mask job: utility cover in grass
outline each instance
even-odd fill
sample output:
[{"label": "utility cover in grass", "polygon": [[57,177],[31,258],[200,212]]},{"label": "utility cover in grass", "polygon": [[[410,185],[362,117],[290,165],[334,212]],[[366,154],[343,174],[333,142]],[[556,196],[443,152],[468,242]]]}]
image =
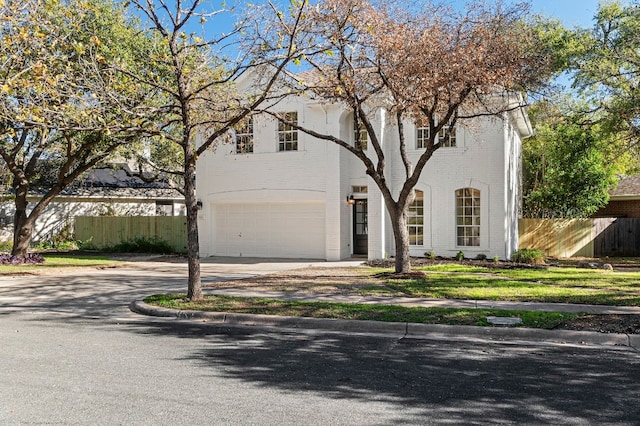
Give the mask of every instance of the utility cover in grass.
[{"label": "utility cover in grass", "polygon": [[505,317],[487,316],[487,321],[491,324],[495,325],[510,326],[520,324],[522,323],[522,319],[517,317]]}]

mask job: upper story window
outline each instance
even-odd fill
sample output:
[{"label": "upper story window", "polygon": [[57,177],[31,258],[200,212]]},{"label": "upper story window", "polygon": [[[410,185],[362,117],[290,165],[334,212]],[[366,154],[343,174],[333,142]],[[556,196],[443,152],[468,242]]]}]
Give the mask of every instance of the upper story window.
[{"label": "upper story window", "polygon": [[354,119],[354,147],[355,147],[363,151],[367,149],[368,143],[368,134],[366,128],[362,125],[358,126],[358,121]]},{"label": "upper story window", "polygon": [[455,191],[456,201],[456,230],[457,246],[480,246],[480,191],[473,188],[462,188]]},{"label": "upper story window", "polygon": [[456,147],[456,127],[448,125],[447,126],[443,126],[438,135],[438,141],[442,147]]},{"label": "upper story window", "polygon": [[426,148],[430,135],[430,131],[429,127],[424,125],[421,121],[416,124],[416,148],[421,149]]},{"label": "upper story window", "polygon": [[247,116],[241,121],[236,125],[235,139],[236,149],[236,153],[240,154],[243,153],[253,153],[254,143],[253,118],[252,116]]},{"label": "upper story window", "polygon": [[[442,147],[456,147],[456,128],[449,125],[442,127],[438,135],[438,140],[434,143],[440,143]],[[422,149],[426,147],[430,137],[430,129],[428,125],[420,121],[416,122],[416,149]]]},{"label": "upper story window", "polygon": [[409,205],[407,223],[408,223],[409,243],[412,246],[420,246],[424,245],[424,195],[423,191],[415,190],[415,200]]},{"label": "upper story window", "polygon": [[292,124],[297,125],[297,112],[288,112],[281,115],[284,121],[278,121],[278,143],[279,141],[278,150],[281,151],[294,151],[298,150],[298,131]]}]

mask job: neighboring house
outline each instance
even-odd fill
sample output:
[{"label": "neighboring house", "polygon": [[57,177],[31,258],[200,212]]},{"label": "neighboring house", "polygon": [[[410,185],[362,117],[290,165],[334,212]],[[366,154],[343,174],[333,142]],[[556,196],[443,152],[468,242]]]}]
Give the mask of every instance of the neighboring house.
[{"label": "neighboring house", "polygon": [[597,212],[593,217],[617,217],[640,218],[640,175],[621,177],[615,189],[609,191],[610,198],[608,204]]},{"label": "neighboring house", "polygon": [[[381,193],[367,175],[361,162],[346,150],[330,142],[319,140],[278,122],[267,114],[256,114],[246,121],[233,136],[232,141],[202,155],[197,164],[197,193],[202,205],[199,217],[201,255],[306,258],[337,260],[361,254],[373,260],[395,255],[392,230]],[[410,210],[411,255],[421,256],[430,251],[442,256],[454,256],[461,250],[467,258],[481,254],[507,259],[518,246],[518,227],[521,173],[521,139],[533,134],[524,109],[518,107],[500,119],[490,118],[478,120],[470,127],[459,126],[442,133],[446,145],[436,152],[428,163],[416,187],[417,197]],[[310,97],[298,97],[279,102],[273,111],[287,114],[287,119],[322,133],[330,133],[355,143],[366,143],[366,136],[355,135],[353,115],[343,107],[320,102]],[[387,157],[387,179],[398,193],[404,173],[397,147],[398,128],[389,122],[385,108],[376,108],[374,123]],[[417,161],[427,129],[405,122],[412,130],[407,142],[411,159]]]},{"label": "neighboring house", "polygon": [[[101,168],[90,171],[85,178],[65,189],[46,209],[36,222],[36,230],[33,241],[37,242],[49,239],[72,226],[72,219],[77,216],[154,216],[158,215],[169,216],[185,215],[184,196],[164,183],[154,182],[149,183],[131,175],[124,165],[117,168]],[[0,202],[0,240],[7,241],[11,239],[15,206],[11,198]],[[37,192],[28,195],[29,206],[33,207],[41,197]]]}]

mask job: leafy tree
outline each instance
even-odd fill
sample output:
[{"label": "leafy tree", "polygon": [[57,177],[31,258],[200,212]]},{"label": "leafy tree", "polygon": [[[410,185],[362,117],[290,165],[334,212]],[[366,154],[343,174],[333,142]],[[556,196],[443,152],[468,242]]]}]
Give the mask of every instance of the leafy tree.
[{"label": "leafy tree", "polygon": [[601,3],[592,28],[569,30],[564,28],[557,22],[538,22],[538,31],[554,59],[555,71],[566,71],[568,76],[573,78],[572,91],[564,96],[552,96],[537,103],[532,110],[532,119],[537,135],[524,143],[524,214],[529,217],[588,217],[607,203],[609,190],[616,182],[615,175],[635,172],[638,168],[640,124],[640,96],[637,89],[640,82],[640,5],[635,1],[624,7],[618,2]]},{"label": "leafy tree", "polygon": [[631,148],[637,157],[638,153],[637,145],[640,134],[640,3],[635,0],[625,6],[618,2],[601,3],[596,16],[593,28],[576,32],[575,37],[580,40],[579,48],[567,50],[572,53],[571,69],[575,72],[575,87],[589,100],[591,107],[591,120],[602,125],[602,130],[613,134],[617,133],[625,143],[621,146],[624,150]]},{"label": "leafy tree", "polygon": [[[466,11],[459,12],[435,3],[398,4],[394,7],[374,6],[364,0],[326,0],[309,12],[308,27],[303,41],[317,48],[318,54],[308,54],[305,59],[313,67],[315,76],[300,83],[303,90],[313,92],[327,102],[343,105],[354,112],[356,127],[368,133],[369,155],[360,145],[333,135],[320,133],[295,125],[299,129],[316,137],[338,144],[358,158],[382,194],[392,224],[396,249],[395,272],[410,271],[409,240],[407,225],[408,207],[414,198],[414,188],[431,157],[443,145],[437,136],[443,129],[485,115],[503,116],[504,112],[521,107],[516,91],[537,83],[548,74],[549,61],[532,26],[524,21],[526,6],[521,4],[510,7],[500,4],[490,7],[481,2],[471,3]],[[398,188],[389,180],[386,155],[372,121],[380,104],[388,111],[399,132],[398,145],[388,152],[398,155],[405,168]],[[413,162],[407,153],[404,120],[420,121],[429,127],[429,139],[417,161]]]},{"label": "leafy tree", "polygon": [[524,205],[524,213],[525,217],[546,218],[564,218],[589,217],[608,202],[608,190],[616,183],[616,174],[626,164],[617,154],[612,136],[598,126],[583,120],[579,105],[571,104],[573,112],[563,114],[553,105],[547,102],[540,102],[531,111],[537,134],[523,143],[524,175],[523,179]]},{"label": "leafy tree", "polygon": [[[216,10],[206,10],[212,4],[199,0],[176,0],[170,5],[163,0],[130,0],[132,4],[151,26],[147,36],[155,43],[145,62],[149,66],[141,67],[118,64],[119,71],[146,87],[154,87],[158,101],[154,107],[143,112],[152,118],[141,123],[141,129],[154,138],[157,152],[178,154],[181,170],[173,170],[171,162],[154,162],[155,169],[174,175],[181,181],[187,212],[188,258],[188,288],[187,295],[190,300],[199,300],[203,298],[200,274],[196,189],[195,184],[197,157],[225,138],[233,127],[271,96],[271,91],[280,74],[291,61],[297,60],[300,54],[293,43],[303,16],[304,2],[291,1],[290,8],[283,12],[270,3],[263,7],[249,5],[250,9],[229,32],[218,26],[220,16],[233,17],[234,11],[223,6]],[[262,66],[262,80],[253,93],[241,97],[234,89],[233,80],[245,70]],[[264,14],[271,14],[282,24],[284,29],[275,35],[275,40],[269,36],[270,28]],[[199,24],[213,29],[208,38],[204,33],[188,32]],[[230,58],[224,53],[235,49],[239,52],[237,58]]]},{"label": "leafy tree", "polygon": [[[5,0],[0,3],[0,109],[0,155],[12,177],[12,186],[15,193],[15,207],[13,256],[26,257],[36,220],[52,200],[67,186],[85,172],[105,159],[121,145],[135,138],[135,134],[127,131],[135,110],[148,96],[128,79],[114,73],[109,64],[117,58],[137,60],[130,55],[132,45],[143,44],[131,22],[127,21],[122,8],[109,0]],[[43,168],[47,168],[55,180],[47,187],[43,188],[44,194],[31,210],[27,210],[27,194]]]}]

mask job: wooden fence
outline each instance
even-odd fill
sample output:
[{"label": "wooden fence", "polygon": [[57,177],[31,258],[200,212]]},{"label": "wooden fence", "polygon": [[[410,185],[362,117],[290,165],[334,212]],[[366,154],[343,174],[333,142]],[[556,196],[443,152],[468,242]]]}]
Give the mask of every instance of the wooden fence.
[{"label": "wooden fence", "polygon": [[592,219],[521,219],[519,223],[519,248],[535,248],[543,250],[547,256],[558,257],[571,257],[582,256],[586,257],[625,256],[640,256],[640,218],[596,218]]},{"label": "wooden fence", "polygon": [[95,247],[102,248],[141,237],[152,238],[158,238],[165,241],[177,252],[187,252],[187,236],[186,217],[182,216],[101,216],[97,217],[79,216],[75,218],[75,239],[81,241],[90,240]]}]

